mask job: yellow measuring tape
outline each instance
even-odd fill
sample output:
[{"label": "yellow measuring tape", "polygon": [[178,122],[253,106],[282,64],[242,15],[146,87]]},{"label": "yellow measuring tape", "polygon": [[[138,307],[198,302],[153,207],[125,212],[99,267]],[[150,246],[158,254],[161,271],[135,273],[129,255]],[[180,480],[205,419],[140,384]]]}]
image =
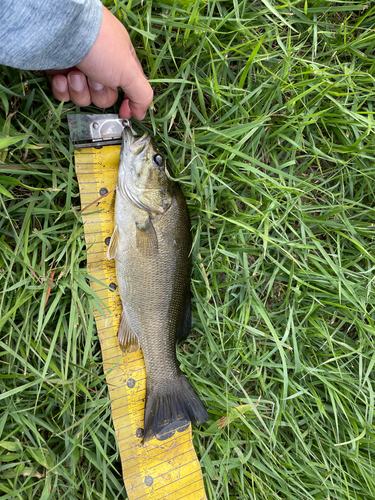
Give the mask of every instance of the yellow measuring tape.
[{"label": "yellow measuring tape", "polygon": [[89,275],[102,283],[91,282],[92,288],[108,309],[105,316],[95,310],[96,324],[101,345],[104,368],[109,389],[112,407],[112,415],[120,452],[125,486],[130,500],[146,499],[191,500],[205,500],[206,497],[200,465],[193,447],[190,424],[175,430],[172,436],[163,440],[153,439],[142,444],[145,394],[145,366],[141,351],[126,353],[122,353],[118,345],[117,335],[122,307],[120,297],[116,290],[117,286],[114,261],[106,260],[106,251],[113,231],[114,209],[114,190],[117,180],[120,146],[105,146],[100,149],[86,148],[81,151],[75,151],[76,170],[80,188],[81,204],[83,208],[87,207],[82,214],[87,248],[87,266]]}]

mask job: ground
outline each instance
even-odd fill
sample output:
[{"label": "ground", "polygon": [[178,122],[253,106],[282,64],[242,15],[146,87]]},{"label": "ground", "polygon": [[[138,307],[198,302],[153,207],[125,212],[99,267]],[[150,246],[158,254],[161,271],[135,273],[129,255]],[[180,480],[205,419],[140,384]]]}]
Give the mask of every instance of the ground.
[{"label": "ground", "polygon": [[[208,499],[367,500],[375,498],[374,441],[374,263],[374,200],[375,2],[287,1],[144,1],[122,2],[105,2],[125,24],[156,94],[152,109],[142,124],[133,122],[138,131],[149,131],[167,155],[170,166],[184,189],[192,219],[193,249],[193,333],[178,353],[181,366],[207,407],[211,420],[194,431],[194,444],[201,462]],[[88,287],[79,193],[66,119],[67,113],[76,111],[71,103],[60,104],[53,99],[45,74],[0,67],[0,350],[0,490],[4,499],[126,499],[93,314],[96,299]]]}]

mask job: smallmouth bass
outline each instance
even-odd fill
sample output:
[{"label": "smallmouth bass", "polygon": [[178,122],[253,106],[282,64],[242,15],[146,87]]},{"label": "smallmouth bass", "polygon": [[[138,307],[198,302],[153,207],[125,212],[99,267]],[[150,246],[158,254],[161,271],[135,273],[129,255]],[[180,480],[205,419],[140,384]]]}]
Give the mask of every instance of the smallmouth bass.
[{"label": "smallmouth bass", "polygon": [[142,349],[146,367],[146,392],[144,422],[144,441],[163,434],[171,423],[178,421],[191,421],[198,425],[209,419],[205,407],[179,368],[176,355],[176,344],[188,337],[191,325],[191,306],[190,283],[191,262],[190,255],[191,245],[190,220],[185,198],[178,184],[170,180],[166,173],[166,163],[162,154],[147,134],[136,141],[130,129],[125,127],[122,137],[115,205],[115,228],[107,252],[107,259],[115,259],[118,287],[123,307],[118,334],[119,345],[123,351]]}]

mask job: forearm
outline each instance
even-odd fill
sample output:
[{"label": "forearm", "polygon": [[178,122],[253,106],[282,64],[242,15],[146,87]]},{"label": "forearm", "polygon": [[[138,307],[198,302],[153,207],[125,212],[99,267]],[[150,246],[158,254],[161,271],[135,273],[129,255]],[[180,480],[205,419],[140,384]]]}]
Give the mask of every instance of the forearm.
[{"label": "forearm", "polygon": [[69,68],[77,64],[88,54],[98,35],[102,19],[102,5],[100,0],[24,0],[20,1],[10,0],[0,0],[1,35],[0,40],[0,64],[25,69],[33,70]]}]

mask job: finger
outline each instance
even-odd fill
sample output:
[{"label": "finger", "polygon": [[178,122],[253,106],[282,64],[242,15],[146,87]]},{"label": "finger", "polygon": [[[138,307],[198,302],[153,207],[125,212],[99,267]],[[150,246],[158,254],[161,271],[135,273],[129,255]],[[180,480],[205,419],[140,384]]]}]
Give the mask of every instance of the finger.
[{"label": "finger", "polygon": [[[143,120],[148,108],[152,102],[153,98],[153,90],[143,74],[139,69],[137,63],[132,59],[133,63],[129,66],[133,66],[128,69],[127,75],[131,75],[131,78],[126,77],[121,86],[128,99],[129,97],[129,106],[132,116],[138,120]],[[120,109],[120,116],[125,119],[127,119],[121,113],[121,107]]]},{"label": "finger", "polygon": [[91,97],[92,102],[99,108],[105,108],[110,107],[115,104],[118,98],[118,94],[117,90],[111,88],[103,85],[88,78],[89,89]]},{"label": "finger", "polygon": [[130,46],[130,50],[131,54],[135,61],[140,71],[144,74],[144,72],[141,64],[135,51],[133,44],[131,42]]},{"label": "finger", "polygon": [[123,119],[129,120],[133,115],[132,116],[132,112],[130,109],[129,103],[129,99],[127,98],[125,98],[122,103],[120,107],[119,114],[119,116]]},{"label": "finger", "polygon": [[81,71],[77,70],[72,70],[67,77],[69,93],[71,100],[78,106],[86,106],[90,105],[91,101],[90,91],[89,90],[86,77]]},{"label": "finger", "polygon": [[51,78],[51,84],[53,96],[58,100],[61,101],[69,101],[70,97],[68,88],[68,84],[66,76],[59,74],[52,77]]},{"label": "finger", "polygon": [[50,70],[46,70],[47,78],[48,76],[49,81],[51,81],[52,77],[56,75],[65,75],[65,76],[71,71],[74,69],[76,69],[76,67],[70,67],[70,68],[58,70],[53,70],[55,69]]}]

